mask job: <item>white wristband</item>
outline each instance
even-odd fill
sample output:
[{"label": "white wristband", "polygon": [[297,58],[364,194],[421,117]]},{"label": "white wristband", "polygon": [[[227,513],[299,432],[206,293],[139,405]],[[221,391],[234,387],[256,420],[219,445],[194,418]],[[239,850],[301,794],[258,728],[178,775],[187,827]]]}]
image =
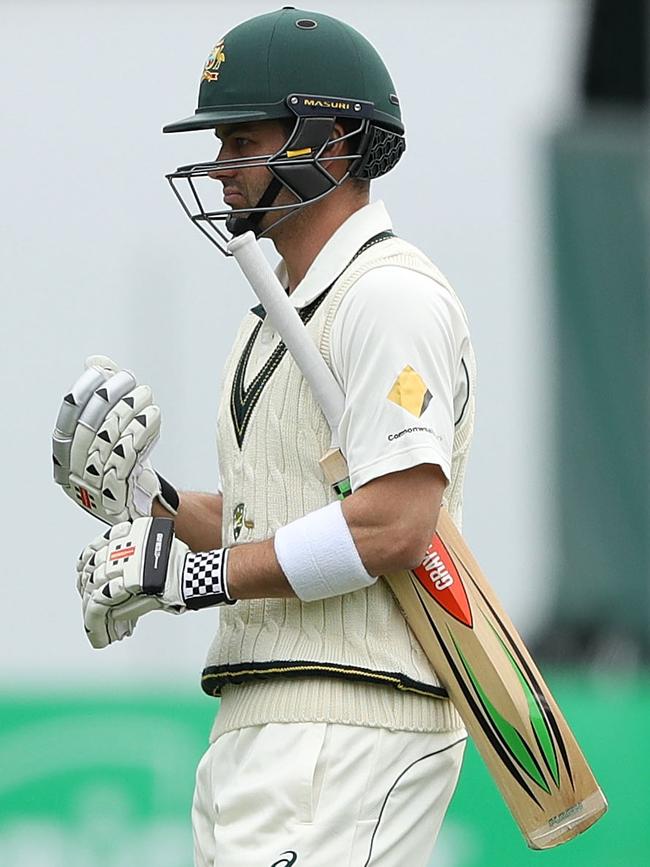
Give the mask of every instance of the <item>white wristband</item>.
[{"label": "white wristband", "polygon": [[303,601],[308,602],[340,595],[367,587],[375,582],[376,578],[368,574],[361,560],[343,513],[340,501],[335,501],[327,506],[309,514],[279,529],[275,534],[274,545],[276,556],[285,575],[297,596]]}]

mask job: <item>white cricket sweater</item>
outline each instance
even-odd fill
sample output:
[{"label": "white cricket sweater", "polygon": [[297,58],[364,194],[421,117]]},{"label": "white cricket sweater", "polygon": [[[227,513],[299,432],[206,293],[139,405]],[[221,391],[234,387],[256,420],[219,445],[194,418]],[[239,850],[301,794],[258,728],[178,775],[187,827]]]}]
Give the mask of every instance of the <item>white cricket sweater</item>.
[{"label": "white cricket sweater", "polygon": [[[297,599],[245,600],[219,610],[220,626],[208,653],[202,680],[204,691],[222,698],[212,737],[241,727],[268,723],[321,721],[417,731],[441,731],[459,728],[462,724],[417,640],[406,623],[385,581],[381,578],[370,588],[306,604]],[[290,355],[279,344],[260,370],[247,370],[262,323],[260,315],[251,310],[242,323],[225,370],[217,433],[223,497],[223,546],[267,539],[280,527],[336,499],[320,471],[319,460],[330,445],[330,431],[310,389]],[[369,246],[346,269],[330,289],[300,311],[309,332],[330,365],[330,332],[338,307],[352,285],[371,270],[388,264],[425,274],[454,294],[446,279],[424,255],[401,239],[391,238]],[[455,430],[450,481],[443,499],[453,518],[460,525],[464,474],[473,427],[475,371],[471,356],[469,404]]]}]

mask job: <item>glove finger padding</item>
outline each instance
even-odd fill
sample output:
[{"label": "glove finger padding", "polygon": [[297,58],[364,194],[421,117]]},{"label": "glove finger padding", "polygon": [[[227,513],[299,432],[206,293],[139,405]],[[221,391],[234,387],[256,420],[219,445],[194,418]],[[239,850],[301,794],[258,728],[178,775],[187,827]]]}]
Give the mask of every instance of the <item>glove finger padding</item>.
[{"label": "glove finger padding", "polygon": [[[147,457],[159,439],[160,425],[160,408],[152,405],[147,407],[129,422],[105,464],[101,487],[102,505],[107,512],[127,510],[130,515],[146,516],[150,512],[152,499],[160,492],[160,484],[148,461]],[[147,472],[149,476],[146,485],[140,485],[140,478]],[[144,496],[136,496],[136,489],[143,492]]]},{"label": "glove finger padding", "polygon": [[[129,371],[118,369],[114,362],[102,356],[92,356],[85,363],[90,366],[65,397],[53,437],[53,453],[55,468],[55,480],[73,500],[99,519],[111,524],[150,515],[153,499],[161,495],[161,484],[147,458],[160,436],[160,408],[154,404],[151,389],[147,386],[138,386],[134,377]],[[176,510],[179,498],[171,485],[172,494],[162,503],[173,515]]]},{"label": "glove finger padding", "polygon": [[91,572],[84,586],[83,602],[84,622],[89,640],[94,647],[101,648],[115,640],[119,622],[131,621],[131,631],[136,620],[149,611],[162,608],[173,613],[180,613],[184,608],[180,592],[180,578],[188,547],[174,538],[173,523],[170,519],[141,518],[113,529],[109,539],[102,537],[105,554],[99,563],[93,570],[89,565],[92,559],[88,560],[83,574]]},{"label": "glove finger padding", "polygon": [[93,367],[106,370],[108,372],[116,372],[120,368],[111,358],[100,354],[88,356],[85,360],[84,365],[86,369]]},{"label": "glove finger padding", "polygon": [[[97,454],[100,463],[105,465],[129,424],[146,409],[155,409],[160,417],[159,407],[153,405],[153,396],[149,386],[141,385],[126,394],[109,412],[88,449],[89,455]],[[78,474],[83,473],[83,467],[76,466],[73,462],[71,469]],[[159,434],[160,425],[158,421],[157,433]]]},{"label": "glove finger padding", "polygon": [[99,564],[94,568],[83,572],[81,576],[82,588],[81,594],[82,604],[82,612],[85,618],[87,607],[94,593],[101,590],[108,582],[106,571],[105,554],[103,562]]},{"label": "glove finger padding", "polygon": [[77,380],[64,398],[56,422],[55,429],[64,437],[70,436],[74,433],[77,423],[89,400],[96,390],[119,369],[112,360],[104,356],[92,356],[86,360],[84,373]]},{"label": "glove finger padding", "polygon": [[[93,441],[111,409],[123,398],[129,394],[136,386],[136,381],[133,375],[127,371],[119,371],[100,385],[89,398],[83,411],[79,417],[73,436],[71,447],[69,464],[71,473],[82,479],[88,477],[88,471],[89,455]],[[98,474],[96,468],[92,475],[96,478]]]},{"label": "glove finger padding", "polygon": [[113,526],[103,534],[91,541],[82,551],[77,562],[77,588],[82,596],[91,577],[92,583],[99,584],[99,576],[94,576],[93,571],[106,561],[108,545],[111,540],[123,538],[130,532],[131,524],[127,521]]},{"label": "glove finger padding", "polygon": [[53,451],[54,478],[57,483],[63,485],[67,485],[70,465],[72,438],[82,413],[88,401],[97,388],[101,387],[109,375],[107,371],[92,368],[85,371],[65,396],[58,414],[52,439]]},{"label": "glove finger padding", "polygon": [[120,434],[119,438],[114,447],[107,456],[104,466],[106,475],[113,470],[117,480],[126,481],[131,473],[137,461],[143,464],[159,439],[161,418],[159,406],[150,405],[143,409],[132,419],[128,423]]},{"label": "glove finger padding", "polygon": [[127,594],[123,604],[111,599],[110,595],[111,591],[119,596],[121,579],[113,579],[91,594],[86,594],[85,605],[82,606],[85,630],[91,645],[97,650],[132,634],[139,617],[156,607],[160,607],[159,602],[151,597],[135,599],[131,594]]},{"label": "glove finger padding", "polygon": [[[127,378],[133,387],[135,380],[131,373],[119,370],[115,362],[104,356],[92,356],[86,360],[86,369],[65,396],[58,414],[52,441],[54,472],[54,479],[72,499],[88,511],[93,512],[100,502],[95,489],[87,490],[82,481],[83,471],[86,467],[87,446],[94,438],[91,421],[97,416],[98,407],[108,403],[102,397],[113,398],[115,390],[115,377],[122,373],[121,381]],[[79,463],[83,468],[82,472],[75,471]],[[104,516],[98,516],[105,521]]]},{"label": "glove finger padding", "polygon": [[82,598],[88,593],[92,593],[97,588],[102,586],[108,579],[106,576],[106,548],[94,553],[83,570],[79,575],[78,588]]}]

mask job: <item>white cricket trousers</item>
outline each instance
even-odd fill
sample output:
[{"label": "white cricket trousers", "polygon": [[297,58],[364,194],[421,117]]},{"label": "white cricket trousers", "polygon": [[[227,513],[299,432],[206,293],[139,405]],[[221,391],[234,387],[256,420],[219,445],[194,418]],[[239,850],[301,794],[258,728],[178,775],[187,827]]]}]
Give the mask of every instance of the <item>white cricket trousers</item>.
[{"label": "white cricket trousers", "polygon": [[248,727],[222,735],[209,747],[198,767],[192,813],[196,867],[423,867],[427,867],[444,816],[457,783],[466,739],[465,730],[446,733],[416,733],[325,723],[290,723]]}]

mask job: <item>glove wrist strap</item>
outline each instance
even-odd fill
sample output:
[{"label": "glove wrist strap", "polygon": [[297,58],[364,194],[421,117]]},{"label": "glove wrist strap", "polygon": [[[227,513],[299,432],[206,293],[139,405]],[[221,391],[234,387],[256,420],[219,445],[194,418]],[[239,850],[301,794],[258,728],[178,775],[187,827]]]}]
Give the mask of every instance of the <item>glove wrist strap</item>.
[{"label": "glove wrist strap", "polygon": [[187,554],[185,560],[183,568],[181,590],[184,603],[188,609],[195,610],[222,604],[234,604],[235,600],[229,596],[227,584],[227,573],[229,549],[223,548],[207,552]]},{"label": "glove wrist strap", "polygon": [[162,506],[172,515],[177,515],[180,502],[180,498],[176,488],[158,473],[156,473],[160,485],[160,489],[155,498],[159,501]]}]

